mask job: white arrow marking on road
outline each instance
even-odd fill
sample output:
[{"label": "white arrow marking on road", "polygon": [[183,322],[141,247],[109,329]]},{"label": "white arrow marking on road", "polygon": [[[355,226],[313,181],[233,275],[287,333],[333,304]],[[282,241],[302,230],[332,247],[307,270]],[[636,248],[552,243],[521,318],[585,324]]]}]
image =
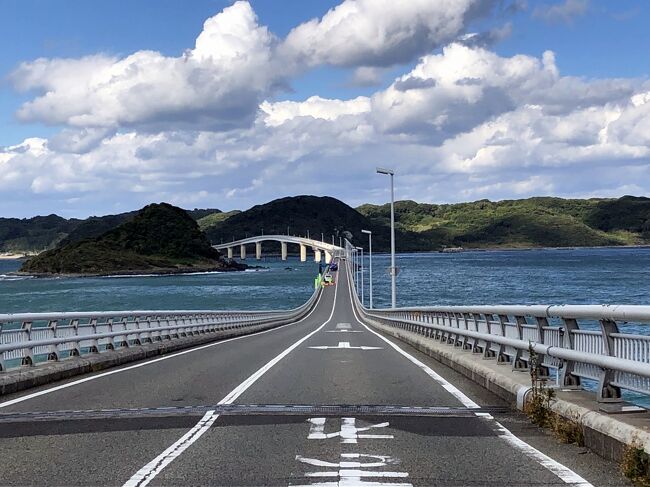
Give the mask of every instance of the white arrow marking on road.
[{"label": "white arrow marking on road", "polygon": [[350,346],[350,342],[339,342],[338,346],[312,346],[308,348],[321,350],[330,349],[348,349],[369,350],[373,350],[382,349],[382,347],[362,346]]}]

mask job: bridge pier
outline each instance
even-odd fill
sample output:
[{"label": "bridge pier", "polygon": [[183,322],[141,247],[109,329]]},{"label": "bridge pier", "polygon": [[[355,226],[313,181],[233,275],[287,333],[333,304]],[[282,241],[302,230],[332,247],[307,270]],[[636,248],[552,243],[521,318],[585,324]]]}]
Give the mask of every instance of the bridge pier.
[{"label": "bridge pier", "polygon": [[283,261],[286,261],[287,259],[287,243],[285,242],[281,242],[281,257]]},{"label": "bridge pier", "polygon": [[320,262],[321,260],[321,250],[317,249],[313,249],[314,251],[314,261],[316,262]]},{"label": "bridge pier", "polygon": [[328,264],[331,262],[332,258],[332,253],[325,251],[325,263]]},{"label": "bridge pier", "polygon": [[246,246],[242,244],[241,246],[240,244],[240,256],[242,260],[246,259]]},{"label": "bridge pier", "polygon": [[306,262],[307,258],[307,248],[304,244],[300,244],[300,261],[302,262]]},{"label": "bridge pier", "polygon": [[233,259],[233,249],[232,247],[228,247],[227,249],[227,253],[228,259]]},{"label": "bridge pier", "polygon": [[261,260],[262,254],[262,243],[260,242],[256,242],[256,258],[257,260]]}]

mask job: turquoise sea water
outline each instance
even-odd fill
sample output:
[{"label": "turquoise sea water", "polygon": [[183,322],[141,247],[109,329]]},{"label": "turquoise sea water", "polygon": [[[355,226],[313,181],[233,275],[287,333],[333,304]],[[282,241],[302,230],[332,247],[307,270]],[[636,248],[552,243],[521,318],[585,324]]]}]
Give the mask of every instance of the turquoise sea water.
[{"label": "turquoise sea water", "polygon": [[[597,249],[467,252],[456,254],[425,253],[421,254],[398,254],[397,264],[401,271],[398,277],[398,306],[410,306],[444,304],[600,304],[605,303],[650,304],[650,249]],[[275,257],[259,261],[246,261],[266,268],[240,273],[214,273],[190,275],[83,278],[27,278],[10,276],[21,264],[17,261],[0,260],[0,313],[52,311],[167,309],[284,309],[299,306],[311,294],[318,264],[312,262],[300,263],[295,257],[284,263]],[[373,255],[374,303],[376,307],[388,306],[390,302],[389,255]],[[368,303],[368,260],[366,256],[365,296]]]},{"label": "turquoise sea water", "polygon": [[29,278],[12,276],[11,272],[20,268],[20,261],[0,260],[0,313],[59,311],[128,310],[185,309],[287,309],[296,307],[306,301],[313,291],[313,280],[318,271],[318,263],[301,263],[295,259],[285,262],[276,259],[250,263],[266,267],[243,272],[205,273],[184,275],[111,277],[62,278]]}]

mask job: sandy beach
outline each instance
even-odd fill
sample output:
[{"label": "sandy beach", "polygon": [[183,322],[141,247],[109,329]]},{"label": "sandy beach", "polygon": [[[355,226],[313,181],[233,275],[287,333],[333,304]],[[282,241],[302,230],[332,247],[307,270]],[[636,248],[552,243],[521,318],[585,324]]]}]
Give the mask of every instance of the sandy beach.
[{"label": "sandy beach", "polygon": [[11,253],[0,253],[0,260],[10,260],[21,259],[29,257],[30,256],[25,254]]}]

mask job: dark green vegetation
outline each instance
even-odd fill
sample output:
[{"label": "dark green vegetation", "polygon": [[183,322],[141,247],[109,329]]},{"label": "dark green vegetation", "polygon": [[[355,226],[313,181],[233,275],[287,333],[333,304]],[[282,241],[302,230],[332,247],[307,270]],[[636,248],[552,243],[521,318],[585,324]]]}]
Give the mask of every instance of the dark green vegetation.
[{"label": "dark green vegetation", "polygon": [[[543,197],[495,202],[484,200],[468,203],[441,205],[402,201],[396,202],[397,246],[399,251],[424,251],[460,246],[468,248],[559,247],[621,245],[650,245],[650,198],[626,196],[618,199],[567,199]],[[298,196],[275,200],[244,211],[223,212],[209,209],[187,211],[214,244],[263,233],[301,235],[320,239],[322,233],[326,242],[350,234],[356,244],[366,246],[367,237],[359,232],[364,229],[373,230],[373,243],[376,250],[385,252],[389,247],[390,205],[362,205],[355,210],[333,197]],[[136,212],[79,220],[66,220],[55,215],[24,220],[0,218],[0,251],[36,251],[94,238],[132,219]],[[270,243],[266,251],[276,249]]]},{"label": "dark green vegetation", "polygon": [[[597,246],[650,244],[650,198],[626,196],[619,199],[605,199],[573,200],[545,197],[495,202],[484,200],[468,203],[440,205],[402,201],[396,202],[397,246],[399,251],[425,251],[460,246],[467,248],[500,248]],[[275,234],[308,235],[320,240],[322,232],[326,241],[330,242],[333,234],[336,242],[347,230],[357,245],[367,246],[367,237],[360,233],[361,229],[373,230],[373,245],[377,251],[389,250],[390,205],[363,205],[355,209],[333,198],[308,196],[299,196],[275,200],[202,227],[213,243],[226,242],[262,233]]]},{"label": "dark green vegetation", "polygon": [[0,252],[21,252],[38,251],[52,247],[62,240],[75,228],[83,221],[74,219],[68,220],[53,214],[48,216],[39,216],[28,219],[6,218],[0,218]]},{"label": "dark green vegetation", "polygon": [[59,247],[42,253],[26,261],[20,270],[24,272],[40,274],[94,274],[146,272],[182,272],[194,270],[240,270],[246,266],[224,262],[218,251],[214,250],[194,219],[184,210],[165,203],[148,205],[116,227],[98,236],[70,242]]},{"label": "dark green vegetation", "polygon": [[[619,199],[590,199],[586,200],[543,197],[495,202],[484,200],[468,203],[445,205],[421,204],[410,201],[396,202],[396,218],[398,228],[409,234],[413,233],[425,238],[429,244],[428,249],[445,246],[482,247],[560,247],[650,244],[650,198],[626,196]],[[363,205],[357,209],[374,222],[389,225],[390,206]]]},{"label": "dark green vegetation", "polygon": [[[348,237],[354,242],[367,242],[367,237],[361,233],[362,228],[373,231],[373,244],[378,249],[385,249],[389,246],[390,238],[389,228],[380,221],[374,222],[344,203],[332,197],[298,196],[278,199],[262,205],[257,205],[246,211],[238,213],[224,220],[216,222],[204,230],[214,244],[226,243],[230,241],[260,234],[270,235],[275,234],[305,236],[320,240],[322,232],[325,241],[331,243],[334,235],[335,245],[339,245],[339,237]],[[400,250],[408,250],[427,249],[427,243],[417,235],[408,235],[400,230],[397,236],[400,242]],[[279,252],[279,244],[267,244],[268,249]],[[407,239],[410,245],[406,247]]]},{"label": "dark green vegetation", "polygon": [[[84,220],[78,219],[66,219],[53,214],[48,216],[39,216],[27,219],[7,218],[0,218],[0,252],[38,252],[81,240],[97,237],[106,232],[131,219],[136,215],[138,211],[133,211],[114,215],[93,216]],[[186,211],[195,221],[205,217],[215,218],[222,213],[217,209],[195,209]]]}]

